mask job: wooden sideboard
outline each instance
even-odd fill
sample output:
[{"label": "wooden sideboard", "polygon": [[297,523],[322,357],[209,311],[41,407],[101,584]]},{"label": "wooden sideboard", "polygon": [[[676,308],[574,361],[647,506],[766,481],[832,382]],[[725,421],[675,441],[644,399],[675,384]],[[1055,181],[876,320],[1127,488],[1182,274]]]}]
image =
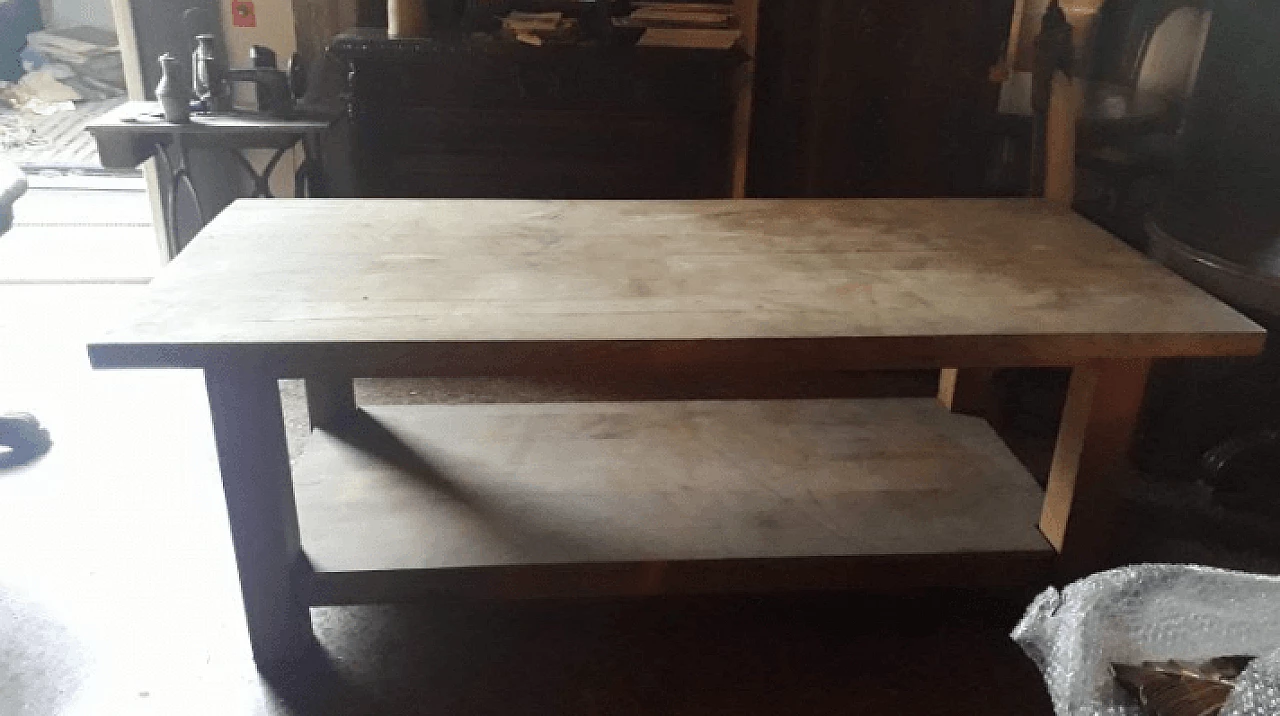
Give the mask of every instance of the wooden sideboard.
[{"label": "wooden sideboard", "polygon": [[629,47],[569,46],[538,47],[453,35],[397,40],[387,39],[385,30],[359,29],[336,36],[328,51],[346,66],[347,84],[344,102],[348,118],[355,194],[370,197],[515,198],[712,198],[732,195],[734,116],[745,55],[740,49],[721,51]]}]

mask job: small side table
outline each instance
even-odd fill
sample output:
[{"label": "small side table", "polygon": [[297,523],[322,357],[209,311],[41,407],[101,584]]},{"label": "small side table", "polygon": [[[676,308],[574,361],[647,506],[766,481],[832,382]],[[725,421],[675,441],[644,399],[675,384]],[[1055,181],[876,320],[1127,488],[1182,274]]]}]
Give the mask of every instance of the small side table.
[{"label": "small side table", "polygon": [[[253,182],[252,198],[274,198],[270,185],[270,178],[287,152],[295,146],[301,146],[304,159],[295,174],[295,197],[322,197],[326,195],[323,183],[321,139],[335,119],[311,116],[289,119],[281,119],[251,112],[239,112],[222,115],[193,115],[190,124],[172,124],[159,118],[159,104],[151,102],[127,102],[86,126],[96,141],[102,165],[107,168],[132,169],[154,156],[161,176],[166,239],[170,255],[176,255],[182,246],[178,231],[178,192],[185,190],[191,198],[197,226],[202,228],[218,211],[211,211],[195,188],[190,150],[194,148],[224,149]],[[261,172],[256,169],[244,152],[253,149],[274,150]]]}]

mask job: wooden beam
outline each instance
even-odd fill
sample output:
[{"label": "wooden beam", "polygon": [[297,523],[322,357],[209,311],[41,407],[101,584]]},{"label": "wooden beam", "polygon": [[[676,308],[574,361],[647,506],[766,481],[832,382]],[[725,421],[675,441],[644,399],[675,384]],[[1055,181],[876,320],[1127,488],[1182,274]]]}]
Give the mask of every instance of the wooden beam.
[{"label": "wooden beam", "polygon": [[1044,197],[1065,207],[1070,207],[1074,200],[1075,184],[1075,161],[1077,124],[1080,114],[1083,94],[1080,80],[1071,80],[1059,74],[1053,78],[1049,109],[1046,122]]},{"label": "wooden beam", "polygon": [[[1044,494],[991,428],[980,421],[949,414],[927,398],[898,400],[666,401],[471,405],[371,406],[342,429],[314,431],[294,471],[302,538],[320,590],[311,603],[412,598],[442,592],[499,597],[682,593],[830,587],[941,584],[953,579],[1001,582],[1037,563],[1047,569],[1056,555],[1034,525]],[[984,574],[946,568],[944,556],[990,561]],[[774,562],[794,559],[804,564],[779,566]],[[946,569],[943,580],[925,570]]]},{"label": "wooden beam", "polygon": [[1004,56],[999,59],[990,69],[989,78],[992,82],[998,84],[1007,81],[1014,72],[1018,71],[1017,64],[1020,53],[1024,53],[1023,42],[1023,28],[1029,26],[1025,19],[1028,13],[1027,0],[1015,0],[1011,15],[1009,32],[1007,37]]},{"label": "wooden beam", "polygon": [[1076,578],[1106,565],[1108,543],[1117,504],[1116,483],[1127,475],[1129,447],[1141,407],[1151,361],[1144,359],[1113,359],[1078,367],[1073,370],[1050,472],[1040,524],[1041,531],[1059,553],[1059,574],[1064,579]]},{"label": "wooden beam", "polygon": [[749,164],[749,151],[754,101],[754,88],[758,35],[759,0],[734,0],[734,9],[742,36],[742,48],[751,58],[740,67],[737,81],[738,91],[732,129],[732,198],[745,198]]},{"label": "wooden beam", "polygon": [[286,446],[278,382],[273,378],[235,370],[220,371],[206,370],[205,377],[232,538],[254,659],[262,669],[292,661],[305,654],[315,644],[308,611],[297,590],[302,557],[288,452]]},{"label": "wooden beam", "polygon": [[[1075,170],[1076,132],[1083,102],[1083,80],[1077,71],[1075,79],[1069,79],[1058,73],[1053,79],[1049,109],[1046,124],[1045,153],[1045,198],[1066,207],[1073,203],[1075,188]],[[1062,0],[1061,4],[1072,29],[1077,58],[1079,58],[1092,30],[1093,23],[1104,0]]]},{"label": "wooden beam", "polygon": [[[733,372],[1076,365],[1116,355],[1171,356],[1257,354],[1265,331],[1216,300],[1150,262],[1085,220],[1038,200],[741,200],[672,202],[396,201],[283,200],[238,202],[216,217],[152,294],[147,309],[89,348],[98,367],[218,366],[252,357],[279,377],[413,375],[523,375],[591,371],[603,365],[665,371]],[[1036,260],[1025,257],[1027,236],[1036,236]],[[396,238],[395,260],[386,258],[387,236]]]},{"label": "wooden beam", "polygon": [[940,374],[938,396],[939,402],[951,412],[988,418],[994,413],[995,403],[991,381],[994,376],[994,369],[966,369],[944,368]]},{"label": "wooden beam", "polygon": [[348,378],[305,378],[305,386],[309,420],[312,428],[328,428],[337,426],[350,420],[358,409],[355,399],[352,379]]},{"label": "wooden beam", "polygon": [[298,52],[308,65],[308,70],[321,57],[330,40],[334,35],[357,25],[359,3],[355,0],[293,0],[293,13]]}]

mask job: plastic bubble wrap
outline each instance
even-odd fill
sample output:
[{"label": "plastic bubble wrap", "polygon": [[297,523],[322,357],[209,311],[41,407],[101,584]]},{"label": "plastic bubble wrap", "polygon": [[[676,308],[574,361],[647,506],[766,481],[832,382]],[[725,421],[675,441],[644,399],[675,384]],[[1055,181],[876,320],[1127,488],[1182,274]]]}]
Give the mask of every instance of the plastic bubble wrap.
[{"label": "plastic bubble wrap", "polygon": [[1011,635],[1043,673],[1057,716],[1142,716],[1142,710],[1115,683],[1110,670],[1111,662],[1132,663],[1174,659],[1197,662],[1228,655],[1258,655],[1240,679],[1220,716],[1280,716],[1280,578],[1194,566],[1150,564],[1105,571],[1071,584],[1060,592],[1052,587],[1036,597]]}]

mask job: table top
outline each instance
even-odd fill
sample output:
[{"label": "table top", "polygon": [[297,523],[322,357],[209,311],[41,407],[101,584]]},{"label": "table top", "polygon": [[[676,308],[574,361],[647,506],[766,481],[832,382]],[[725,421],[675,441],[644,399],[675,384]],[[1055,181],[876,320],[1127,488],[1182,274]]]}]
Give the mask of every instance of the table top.
[{"label": "table top", "polygon": [[1266,333],[1254,323],[1075,214],[1040,200],[905,200],[525,201],[493,200],[241,200],[222,213],[158,276],[138,311],[89,347],[97,367],[210,367],[244,363],[275,375],[514,374],[586,370],[602,365],[668,369],[835,369],[1079,364],[1101,358],[1191,355],[1242,355],[1260,352]]},{"label": "table top", "polygon": [[160,112],[160,103],[131,101],[123,104],[85,126],[91,133],[110,132],[124,132],[136,134],[187,134],[286,133],[301,134],[324,131],[334,122],[333,118],[313,117],[302,117],[283,119],[253,112],[241,111],[225,115],[210,115],[192,114],[190,123],[176,124],[157,119],[135,120],[138,116]]}]

